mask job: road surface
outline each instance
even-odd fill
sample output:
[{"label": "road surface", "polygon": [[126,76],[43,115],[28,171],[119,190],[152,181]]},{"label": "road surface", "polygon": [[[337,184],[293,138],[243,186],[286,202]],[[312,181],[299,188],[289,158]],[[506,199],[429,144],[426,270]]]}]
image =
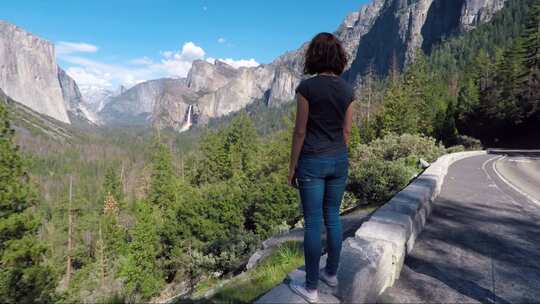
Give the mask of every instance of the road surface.
[{"label": "road surface", "polygon": [[451,166],[441,193],[433,206],[433,212],[425,228],[411,253],[407,258],[399,280],[379,298],[379,303],[540,303],[540,204],[540,159],[519,157],[506,157],[491,155],[466,158]]}]

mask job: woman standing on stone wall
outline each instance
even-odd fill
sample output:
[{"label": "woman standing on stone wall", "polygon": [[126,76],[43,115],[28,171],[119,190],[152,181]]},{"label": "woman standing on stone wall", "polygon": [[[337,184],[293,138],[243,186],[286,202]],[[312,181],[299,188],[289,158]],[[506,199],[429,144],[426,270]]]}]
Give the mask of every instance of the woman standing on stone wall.
[{"label": "woman standing on stone wall", "polygon": [[[306,282],[291,282],[290,288],[312,304],[318,301],[318,279],[331,286],[338,285],[337,277],[342,241],[342,232],[339,212],[348,174],[348,158],[347,147],[352,125],[352,109],[351,104],[354,99],[354,92],[352,87],[340,77],[347,64],[347,56],[340,42],[332,33],[320,33],[313,38],[305,54],[304,73],[313,76],[301,82],[297,88],[297,110],[288,177],[289,184],[298,188],[300,193],[305,223],[304,238],[304,250],[306,269]],[[319,264],[322,250],[321,241],[321,228],[323,220],[327,231],[327,245],[328,257],[326,267],[319,271]]]}]

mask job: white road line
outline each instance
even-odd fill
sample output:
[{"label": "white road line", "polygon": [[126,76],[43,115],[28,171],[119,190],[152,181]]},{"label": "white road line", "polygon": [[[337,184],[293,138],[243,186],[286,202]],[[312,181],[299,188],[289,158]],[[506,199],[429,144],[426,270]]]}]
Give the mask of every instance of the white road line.
[{"label": "white road line", "polygon": [[[486,176],[489,181],[492,181],[492,179],[488,172],[487,172],[486,168],[486,164],[491,161],[500,159],[503,156],[495,156],[497,157],[492,157],[488,159],[483,163],[481,167],[484,172]],[[496,184],[495,185],[496,187]]]},{"label": "white road line", "polygon": [[492,182],[492,184],[488,184],[488,187],[493,187],[497,189],[503,196],[507,197],[512,204],[516,206],[521,206],[521,204],[516,201],[513,196],[512,196],[503,190],[498,186],[496,181],[494,179],[489,173],[486,168],[486,166],[489,162],[493,162],[497,161],[503,157],[504,156],[496,156],[498,157],[493,157],[485,161],[482,165],[482,169],[484,172],[487,178],[487,180]]},{"label": "white road line", "polygon": [[533,203],[540,206],[540,202],[530,195],[517,187],[517,186],[514,185],[500,174],[496,167],[496,162],[503,160],[507,157],[505,156],[501,158],[500,158],[493,162],[492,167],[495,173],[497,174],[498,178],[514,190],[524,196]]}]

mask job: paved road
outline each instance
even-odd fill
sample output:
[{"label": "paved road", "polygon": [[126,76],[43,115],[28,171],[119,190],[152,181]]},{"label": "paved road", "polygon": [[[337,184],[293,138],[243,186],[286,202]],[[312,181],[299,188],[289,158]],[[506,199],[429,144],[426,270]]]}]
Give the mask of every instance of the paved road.
[{"label": "paved road", "polygon": [[[454,164],[450,169],[440,196],[434,203],[433,212],[413,251],[407,258],[399,280],[379,298],[379,302],[384,303],[540,303],[540,206],[527,197],[538,197],[540,181],[538,175],[539,161],[523,162],[528,159],[504,158],[498,156],[488,155],[465,159]],[[511,180],[514,185],[510,186],[502,180]]]},{"label": "paved road", "polygon": [[498,160],[494,164],[496,171],[502,179],[509,184],[519,193],[526,196],[535,203],[540,204],[540,158],[514,157],[503,157]]}]

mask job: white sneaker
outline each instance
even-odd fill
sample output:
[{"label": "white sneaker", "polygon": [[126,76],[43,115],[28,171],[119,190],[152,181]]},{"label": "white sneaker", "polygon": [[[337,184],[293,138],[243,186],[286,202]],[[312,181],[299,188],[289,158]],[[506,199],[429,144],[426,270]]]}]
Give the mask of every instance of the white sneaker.
[{"label": "white sneaker", "polygon": [[338,284],[338,280],[336,275],[332,276],[328,275],[325,268],[324,268],[320,270],[319,275],[319,279],[331,287],[336,287]]},{"label": "white sneaker", "polygon": [[294,292],[310,303],[317,303],[319,299],[318,296],[318,291],[316,290],[311,291],[306,288],[305,284],[294,281],[291,281],[289,285],[289,286],[293,292]]}]

